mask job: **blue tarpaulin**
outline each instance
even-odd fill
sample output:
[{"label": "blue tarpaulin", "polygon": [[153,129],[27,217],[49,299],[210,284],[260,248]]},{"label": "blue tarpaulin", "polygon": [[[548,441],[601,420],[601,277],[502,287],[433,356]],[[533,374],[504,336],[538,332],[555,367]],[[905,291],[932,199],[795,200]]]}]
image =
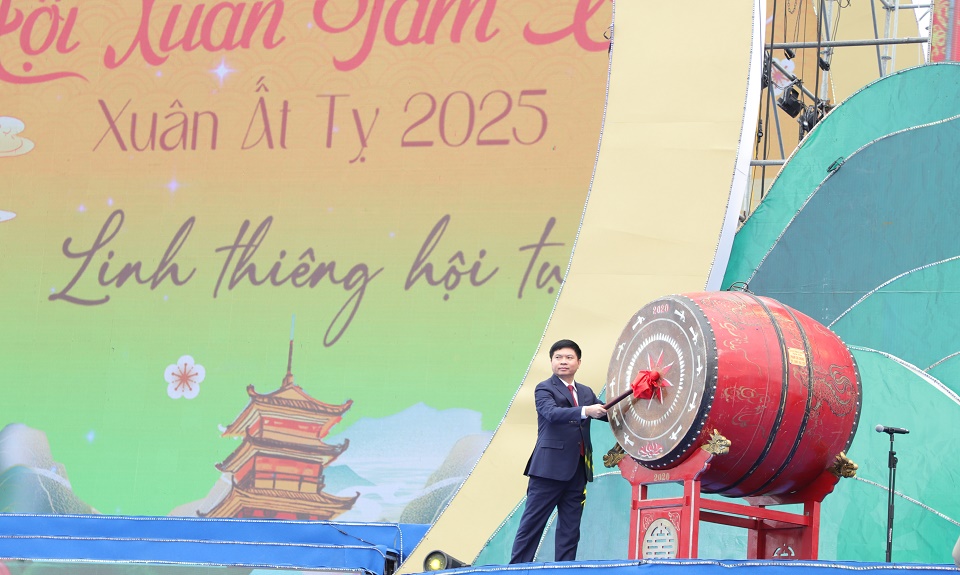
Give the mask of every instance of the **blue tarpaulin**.
[{"label": "blue tarpaulin", "polygon": [[15,515],[0,513],[0,558],[20,560],[113,562],[342,570],[382,574],[388,562],[401,563],[423,536],[428,526],[415,524],[272,521],[167,517]]}]

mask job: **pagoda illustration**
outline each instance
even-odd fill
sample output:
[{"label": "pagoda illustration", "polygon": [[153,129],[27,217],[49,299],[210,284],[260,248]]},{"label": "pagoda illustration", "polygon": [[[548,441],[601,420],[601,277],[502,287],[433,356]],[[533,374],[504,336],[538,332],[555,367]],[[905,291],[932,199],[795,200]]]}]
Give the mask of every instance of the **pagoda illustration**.
[{"label": "pagoda illustration", "polygon": [[280,388],[271,393],[259,394],[251,384],[246,389],[251,401],[223,433],[223,437],[242,437],[242,443],[223,461],[215,467],[232,478],[230,489],[213,507],[198,515],[209,517],[258,518],[304,520],[330,520],[351,509],[359,496],[339,497],[324,492],[324,469],[348,448],[348,439],[339,445],[327,445],[323,440],[352,404],[352,399],[341,405],[332,405],[316,400],[295,384],[292,372],[293,339],[291,334],[287,371]]}]

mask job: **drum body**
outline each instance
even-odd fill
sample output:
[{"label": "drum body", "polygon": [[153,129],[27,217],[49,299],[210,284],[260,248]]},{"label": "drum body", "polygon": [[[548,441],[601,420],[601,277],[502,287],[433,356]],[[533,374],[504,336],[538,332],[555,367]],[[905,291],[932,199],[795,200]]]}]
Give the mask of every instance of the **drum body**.
[{"label": "drum body", "polygon": [[715,457],[701,479],[702,491],[736,497],[790,494],[807,485],[834,463],[835,456],[850,447],[858,424],[861,405],[861,383],[855,361],[845,344],[824,325],[774,300],[742,292],[710,292],[667,296],[645,305],[626,325],[614,350],[608,370],[607,398],[613,398],[630,389],[640,369],[660,372],[660,385],[649,399],[628,398],[611,408],[608,414],[612,431],[625,451],[649,469],[665,469],[677,465],[710,439],[714,429],[731,441],[730,453]]}]

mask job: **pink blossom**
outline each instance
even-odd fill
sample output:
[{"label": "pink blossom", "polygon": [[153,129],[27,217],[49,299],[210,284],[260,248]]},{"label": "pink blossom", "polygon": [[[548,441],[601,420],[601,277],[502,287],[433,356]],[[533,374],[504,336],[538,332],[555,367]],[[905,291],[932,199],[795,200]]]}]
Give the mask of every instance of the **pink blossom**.
[{"label": "pink blossom", "polygon": [[170,397],[174,399],[180,398],[193,399],[199,394],[200,384],[205,379],[205,370],[203,366],[195,363],[193,356],[185,355],[178,359],[177,363],[168,366],[165,371],[164,378],[168,383],[167,392]]}]

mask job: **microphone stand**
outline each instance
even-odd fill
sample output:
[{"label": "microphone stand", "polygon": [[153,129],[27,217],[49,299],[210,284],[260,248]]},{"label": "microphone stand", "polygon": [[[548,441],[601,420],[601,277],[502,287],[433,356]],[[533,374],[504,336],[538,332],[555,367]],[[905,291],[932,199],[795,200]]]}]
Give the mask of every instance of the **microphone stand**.
[{"label": "microphone stand", "polygon": [[898,460],[894,448],[894,434],[888,432],[890,439],[890,445],[888,459],[889,478],[888,479],[888,515],[887,526],[886,549],[886,563],[892,562],[892,546],[893,534],[894,514],[896,469]]}]

